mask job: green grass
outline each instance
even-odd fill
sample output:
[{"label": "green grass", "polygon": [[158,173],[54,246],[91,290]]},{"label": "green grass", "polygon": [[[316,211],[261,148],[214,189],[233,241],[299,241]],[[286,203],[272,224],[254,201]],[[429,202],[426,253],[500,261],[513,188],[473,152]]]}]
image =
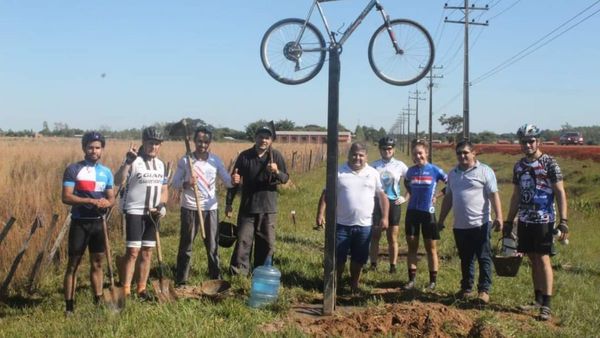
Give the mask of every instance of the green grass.
[{"label": "green grass", "polygon": [[[281,191],[276,250],[274,264],[282,271],[282,286],[278,303],[266,309],[256,310],[246,306],[251,280],[239,277],[232,279],[232,296],[218,302],[207,299],[197,300],[186,300],[164,305],[140,303],[134,300],[129,301],[124,312],[116,313],[92,305],[87,274],[87,262],[80,270],[75,316],[64,319],[61,281],[65,266],[48,272],[42,279],[40,292],[32,296],[13,293],[6,303],[0,303],[0,337],[89,336],[93,337],[152,336],[176,337],[187,336],[264,336],[260,325],[284,320],[294,302],[316,303],[322,295],[324,232],[313,230],[317,200],[325,183],[325,168],[319,168],[309,173],[292,177],[294,185]],[[492,306],[478,312],[477,321],[497,328],[506,336],[548,336],[567,337],[600,336],[600,326],[596,318],[600,308],[600,233],[596,228],[600,197],[596,188],[600,164],[587,161],[558,159],[565,175],[570,211],[571,245],[559,247],[559,254],[552,260],[555,267],[555,296],[553,300],[553,310],[558,327],[549,329],[548,324],[536,322],[532,317],[524,324],[510,316],[515,306],[528,302],[532,297],[530,268],[525,260],[516,278],[495,277],[491,296]],[[436,297],[421,295],[416,298],[425,302],[439,302],[458,309],[462,308],[449,297],[458,289],[460,277],[459,263],[450,229],[446,229],[439,244],[441,263]],[[505,214],[512,189],[510,181],[512,166],[519,157],[486,153],[479,158],[497,171]],[[162,225],[163,253],[168,268],[169,278],[173,278],[178,238],[178,209],[171,210]],[[379,271],[366,273],[362,281],[366,291],[388,285],[398,285],[406,279],[404,271],[405,257],[399,257],[399,273],[391,277],[387,272],[387,263],[382,259]],[[197,284],[208,278],[205,251],[198,239],[195,244],[190,283]],[[377,307],[389,302],[409,302],[414,299],[399,293],[391,297],[372,295],[351,301],[353,306]],[[447,150],[435,153],[434,162],[447,170],[455,163],[453,153]],[[300,329],[287,323],[277,335],[286,336],[302,336]],[[424,286],[428,279],[425,261],[421,259],[416,283]],[[220,248],[221,268],[227,269],[232,249]],[[113,247],[117,253],[122,253],[124,245],[115,228]],[[401,251],[406,249],[402,232],[400,237]],[[296,211],[296,224],[292,224],[291,211]],[[384,235],[380,247],[386,247]],[[377,152],[371,151],[371,159],[375,158]],[[408,164],[412,163],[404,156],[400,156]]]}]

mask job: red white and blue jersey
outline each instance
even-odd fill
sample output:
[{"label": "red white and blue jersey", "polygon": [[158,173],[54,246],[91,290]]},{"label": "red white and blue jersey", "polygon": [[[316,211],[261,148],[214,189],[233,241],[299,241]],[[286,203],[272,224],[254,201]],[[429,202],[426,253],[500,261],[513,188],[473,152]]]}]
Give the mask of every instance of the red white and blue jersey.
[{"label": "red white and blue jersey", "polygon": [[447,175],[442,169],[430,163],[428,163],[421,167],[416,165],[409,168],[406,174],[405,182],[410,189],[410,196],[407,209],[417,210],[434,213],[435,209],[432,202],[436,189],[437,182],[440,181],[447,182]]},{"label": "red white and blue jersey", "polygon": [[[72,187],[74,195],[79,197],[88,198],[99,199],[107,197],[106,190],[112,189],[114,184],[113,177],[111,170],[104,166],[98,163],[92,163],[85,160],[69,165],[66,169],[63,176],[63,187]],[[72,219],[97,219],[103,216],[96,207],[87,204],[76,205],[71,208]]]}]

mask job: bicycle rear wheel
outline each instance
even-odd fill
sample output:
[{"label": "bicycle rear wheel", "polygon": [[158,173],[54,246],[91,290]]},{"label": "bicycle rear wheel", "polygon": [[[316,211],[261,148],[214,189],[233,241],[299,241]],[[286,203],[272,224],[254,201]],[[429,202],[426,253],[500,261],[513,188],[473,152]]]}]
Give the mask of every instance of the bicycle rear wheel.
[{"label": "bicycle rear wheel", "polygon": [[[270,76],[282,83],[291,85],[300,84],[308,81],[318,74],[324,64],[326,51],[323,37],[316,27],[309,22],[301,19],[290,18],[282,20],[272,25],[267,31],[263,37],[260,50],[262,64]],[[304,27],[304,30],[298,42],[296,42]]]},{"label": "bicycle rear wheel", "polygon": [[[433,63],[434,57],[434,48],[432,38],[425,28],[413,21],[404,19],[396,19],[389,22],[391,30],[389,32],[385,23],[376,30],[370,41],[368,49],[368,56],[371,67],[376,75],[384,81],[393,85],[403,86],[412,84],[423,78],[430,69]],[[398,50],[394,47],[393,40],[397,42]]]}]

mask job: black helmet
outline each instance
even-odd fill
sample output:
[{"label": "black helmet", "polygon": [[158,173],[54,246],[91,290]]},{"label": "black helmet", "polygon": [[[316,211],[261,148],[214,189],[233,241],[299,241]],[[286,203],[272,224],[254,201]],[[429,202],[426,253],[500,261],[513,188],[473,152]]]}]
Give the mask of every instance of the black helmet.
[{"label": "black helmet", "polygon": [[82,136],[82,140],[81,140],[83,149],[84,148],[86,148],[89,143],[92,142],[96,141],[100,141],[102,149],[103,148],[105,147],[105,139],[103,135],[96,131],[89,131],[91,132],[87,132]]},{"label": "black helmet", "polygon": [[535,125],[531,124],[524,124],[519,128],[517,132],[517,136],[520,140],[526,138],[538,138],[540,134],[540,130]]},{"label": "black helmet", "polygon": [[162,142],[163,140],[163,136],[162,134],[157,128],[153,127],[146,127],[142,132],[142,139],[143,141],[152,140],[156,140]]},{"label": "black helmet", "polygon": [[392,137],[384,136],[386,137],[382,137],[378,142],[379,148],[388,147],[394,147],[395,145],[395,141]]}]

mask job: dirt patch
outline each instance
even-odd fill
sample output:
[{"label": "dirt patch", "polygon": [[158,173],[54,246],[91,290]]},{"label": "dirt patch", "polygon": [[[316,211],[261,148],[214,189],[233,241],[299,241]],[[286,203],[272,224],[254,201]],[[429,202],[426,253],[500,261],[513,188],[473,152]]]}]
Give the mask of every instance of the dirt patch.
[{"label": "dirt patch", "polygon": [[[321,304],[301,304],[293,306],[286,320],[266,324],[261,327],[261,331],[265,333],[272,333],[281,332],[284,327],[291,325],[310,336],[321,337],[360,337],[383,336],[429,337],[505,337],[498,327],[492,325],[490,321],[482,319],[482,312],[476,309],[462,309],[442,304],[417,301],[406,302],[367,307],[343,306],[337,306],[333,316],[321,316]],[[532,329],[526,327],[532,318],[528,314],[505,312],[495,313],[500,322],[520,323],[524,330]]]},{"label": "dirt patch", "polygon": [[502,337],[503,335],[495,328],[482,322],[474,321],[475,316],[468,311],[455,309],[444,305],[419,302],[415,301],[410,303],[390,304],[376,307],[344,309],[337,310],[335,315],[327,317],[316,317],[292,315],[291,320],[306,334],[319,337],[333,336],[354,337],[370,337],[374,335],[393,336],[422,337]]}]

